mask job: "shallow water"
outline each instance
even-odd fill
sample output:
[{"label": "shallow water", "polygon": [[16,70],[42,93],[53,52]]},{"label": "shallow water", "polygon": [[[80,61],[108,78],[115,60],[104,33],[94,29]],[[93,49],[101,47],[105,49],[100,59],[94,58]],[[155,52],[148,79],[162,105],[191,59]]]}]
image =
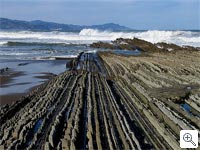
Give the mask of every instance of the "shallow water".
[{"label": "shallow water", "polygon": [[196,115],[192,113],[192,109],[191,106],[186,103],[182,104],[181,103],[181,107],[190,115],[196,116],[200,118],[200,114],[196,114]]},{"label": "shallow water", "polygon": [[37,132],[42,124],[43,120],[41,119],[39,119],[34,126],[33,129],[34,134],[37,133]]},{"label": "shallow water", "polygon": [[141,51],[140,51],[136,49],[137,50],[116,50],[110,51],[116,54],[117,54],[128,56],[132,56],[130,55],[136,56],[141,54]]},{"label": "shallow water", "polygon": [[191,107],[186,103],[182,104],[181,105],[181,106],[185,111],[191,115]]},{"label": "shallow water", "polygon": [[[37,78],[39,77],[46,76],[45,72],[46,73],[49,73],[58,74],[67,70],[69,68],[66,68],[66,62],[70,60],[34,60],[36,61],[30,60],[24,60],[26,61],[20,60],[0,60],[0,68],[4,68],[7,67],[14,71],[18,71],[23,72],[23,74],[19,76],[12,78],[11,82],[7,83],[0,87],[0,95],[12,94],[17,93],[21,93],[28,92],[30,88],[31,88],[40,84],[47,80],[48,79],[42,78]],[[25,65],[19,65],[21,66],[18,65],[23,63],[28,63]]]},{"label": "shallow water", "polygon": [[29,132],[28,137],[28,141],[29,142],[25,143],[28,147],[30,145],[34,137],[34,134],[36,134],[40,128],[43,122],[43,119],[38,119],[33,127],[31,132]]},{"label": "shallow water", "polygon": [[[36,44],[26,43],[28,44],[16,45],[0,45],[0,59],[11,59],[30,60],[40,60],[55,59],[55,57],[59,57],[64,56],[68,58],[72,57],[76,57],[82,50],[86,49],[86,45],[74,45],[52,44],[46,44],[34,43]],[[28,45],[29,44],[31,45]]]}]

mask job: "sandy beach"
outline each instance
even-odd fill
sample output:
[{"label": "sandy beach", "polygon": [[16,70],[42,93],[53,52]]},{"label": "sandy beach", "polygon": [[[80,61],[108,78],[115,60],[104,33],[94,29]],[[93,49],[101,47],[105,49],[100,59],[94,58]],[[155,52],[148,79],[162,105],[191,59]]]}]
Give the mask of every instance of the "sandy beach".
[{"label": "sandy beach", "polygon": [[[31,92],[34,89],[48,80],[52,78],[61,72],[65,71],[67,69],[66,67],[66,63],[70,60],[66,60],[46,61],[34,61],[30,60],[20,61],[11,61],[7,63],[5,60],[1,63],[2,68],[7,66],[7,69],[4,69],[5,71],[1,73],[0,78],[0,106],[2,106],[6,104],[11,104],[16,101],[22,96],[24,96]],[[58,64],[60,68],[56,69],[56,67]],[[49,70],[53,69],[53,71]]]}]

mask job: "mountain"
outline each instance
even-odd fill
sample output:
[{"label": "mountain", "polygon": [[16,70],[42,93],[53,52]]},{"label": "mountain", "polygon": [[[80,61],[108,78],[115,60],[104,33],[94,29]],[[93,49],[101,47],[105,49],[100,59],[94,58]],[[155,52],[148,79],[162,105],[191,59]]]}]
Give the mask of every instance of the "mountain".
[{"label": "mountain", "polygon": [[63,24],[51,22],[41,21],[42,20],[27,21],[15,20],[4,18],[0,18],[0,30],[15,30],[20,31],[24,30],[37,31],[77,31],[77,32],[85,28],[95,29],[102,30],[120,31],[124,31],[131,30],[130,28],[116,24],[112,23],[110,23],[99,25],[95,25],[89,26],[81,25]]}]

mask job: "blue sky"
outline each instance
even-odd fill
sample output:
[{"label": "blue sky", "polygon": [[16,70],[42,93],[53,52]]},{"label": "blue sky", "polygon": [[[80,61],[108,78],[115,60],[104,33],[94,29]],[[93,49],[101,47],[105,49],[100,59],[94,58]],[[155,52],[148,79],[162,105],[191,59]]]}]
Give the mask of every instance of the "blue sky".
[{"label": "blue sky", "polygon": [[62,23],[71,24],[87,25],[108,23],[112,22],[127,26],[133,29],[161,29],[159,30],[168,29],[200,29],[200,0],[0,0],[0,16],[9,18],[13,19],[26,20],[42,20]]}]

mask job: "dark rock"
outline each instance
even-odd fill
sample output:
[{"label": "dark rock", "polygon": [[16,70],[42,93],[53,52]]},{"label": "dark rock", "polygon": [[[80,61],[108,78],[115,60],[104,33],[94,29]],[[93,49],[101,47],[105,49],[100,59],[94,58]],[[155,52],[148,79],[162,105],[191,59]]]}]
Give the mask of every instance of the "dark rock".
[{"label": "dark rock", "polygon": [[119,38],[114,41],[111,42],[113,43],[98,42],[91,44],[90,47],[95,48],[113,49],[130,50],[135,50],[137,49],[143,51],[157,51],[162,50],[158,48],[158,47],[151,43],[140,39],[135,38],[133,39],[127,39]]},{"label": "dark rock", "polygon": [[175,44],[169,43],[171,44],[162,42],[154,44],[147,41],[136,38],[130,39],[118,38],[110,43],[104,42],[97,42],[90,45],[90,47],[95,48],[110,49],[129,50],[135,50],[137,49],[144,52],[161,52],[172,51],[187,50],[191,50],[196,51],[200,50],[200,48],[199,47],[185,46],[182,47]]},{"label": "dark rock", "polygon": [[175,50],[179,50],[183,48],[179,46],[174,44],[170,44],[162,42],[160,43],[155,44],[156,46],[163,50],[170,51]]},{"label": "dark rock", "polygon": [[104,42],[97,42],[90,45],[90,47],[94,48],[98,48],[111,49],[116,49],[116,48],[113,44]]},{"label": "dark rock", "polygon": [[9,70],[9,68],[8,67],[0,69],[0,72],[1,74]]},{"label": "dark rock", "polygon": [[18,64],[18,66],[24,66],[30,64],[28,63],[22,63]]}]

